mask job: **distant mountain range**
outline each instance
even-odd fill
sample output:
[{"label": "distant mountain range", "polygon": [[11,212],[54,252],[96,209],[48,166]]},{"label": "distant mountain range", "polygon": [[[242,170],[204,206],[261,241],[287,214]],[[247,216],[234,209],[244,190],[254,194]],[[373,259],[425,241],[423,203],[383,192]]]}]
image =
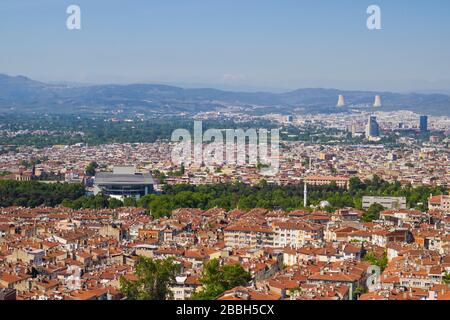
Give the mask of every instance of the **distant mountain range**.
[{"label": "distant mountain range", "polygon": [[[445,115],[450,116],[450,95],[438,94],[420,94],[416,93],[406,94],[388,92],[344,91],[335,89],[307,88],[284,93],[254,92],[233,92],[207,88],[203,89],[184,89],[179,87],[153,84],[107,85],[73,86],[67,85],[49,84],[33,80],[23,76],[14,77],[0,74],[0,111],[27,112],[45,112],[49,113],[87,111],[96,112],[121,108],[127,111],[173,113],[221,110],[226,106],[236,106],[260,112],[279,112],[288,113],[293,111],[300,112],[342,112],[349,108],[356,109],[367,109],[373,104],[375,95],[382,96],[383,107],[378,110],[392,111],[399,110],[407,110],[430,115]],[[336,108],[337,99],[339,95],[343,95],[348,106],[340,109]]]}]

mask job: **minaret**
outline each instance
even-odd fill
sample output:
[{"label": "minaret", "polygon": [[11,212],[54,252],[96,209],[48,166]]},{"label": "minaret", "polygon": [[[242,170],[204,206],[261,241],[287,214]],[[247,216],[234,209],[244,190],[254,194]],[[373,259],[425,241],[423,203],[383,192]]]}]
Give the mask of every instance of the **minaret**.
[{"label": "minaret", "polygon": [[304,208],[308,207],[307,206],[307,184],[305,180],[304,185]]},{"label": "minaret", "polygon": [[[307,194],[308,196],[307,183],[305,178],[304,183],[304,208],[308,207],[307,206]],[[307,174],[311,172],[312,162],[312,158],[313,157],[309,156],[309,168],[306,172]]]},{"label": "minaret", "polygon": [[375,97],[374,105],[372,106],[377,107],[381,107],[382,105],[381,96],[377,95]]},{"label": "minaret", "polygon": [[344,107],[345,105],[345,99],[343,95],[339,95],[337,105],[337,107]]}]

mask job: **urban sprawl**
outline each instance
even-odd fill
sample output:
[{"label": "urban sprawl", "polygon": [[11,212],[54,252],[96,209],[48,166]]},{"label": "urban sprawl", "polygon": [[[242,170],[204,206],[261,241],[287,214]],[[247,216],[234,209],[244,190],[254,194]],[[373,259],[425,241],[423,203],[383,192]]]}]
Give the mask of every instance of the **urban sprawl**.
[{"label": "urban sprawl", "polygon": [[[5,189],[14,182],[14,189],[36,181],[47,186],[59,184],[82,185],[86,197],[104,196],[118,201],[119,205],[101,208],[66,206],[62,202],[52,207],[47,205],[23,206],[16,202],[0,207],[0,300],[119,300],[128,298],[122,283],[137,281],[136,267],[143,257],[156,261],[170,259],[177,267],[176,275],[169,283],[170,299],[182,300],[196,298],[207,286],[204,266],[214,261],[220,266],[238,265],[250,276],[237,286],[224,288],[213,299],[234,300],[450,300],[450,165],[450,119],[446,117],[429,117],[405,111],[384,112],[377,108],[376,112],[353,112],[323,115],[271,115],[257,116],[237,112],[199,113],[193,119],[227,118],[236,121],[268,120],[287,134],[280,144],[280,168],[274,176],[262,176],[258,166],[245,164],[185,165],[173,164],[171,156],[175,143],[165,139],[152,143],[124,143],[93,145],[82,143],[44,147],[0,145],[0,181]],[[187,186],[241,185],[257,188],[276,186],[282,190],[297,185],[299,203],[290,208],[269,204],[264,207],[243,207],[237,195],[233,207],[170,207],[169,214],[154,215],[154,207],[139,206],[147,201],[164,201],[151,196],[164,195],[168,187]],[[315,127],[335,130],[335,135],[322,144],[319,137],[304,141],[289,133],[287,127],[308,128]],[[357,183],[368,185],[355,205],[338,205],[328,198],[317,199],[318,192],[354,197]],[[420,199],[410,195],[421,190],[440,190]],[[8,131],[0,128],[2,135],[14,136],[31,133],[27,131]],[[0,193],[0,202],[15,196]],[[378,273],[372,274],[373,266],[378,267]],[[345,101],[339,97],[338,108]],[[403,194],[402,187],[412,191]],[[344,138],[355,143],[342,143]],[[52,132],[32,132],[47,135]]]}]

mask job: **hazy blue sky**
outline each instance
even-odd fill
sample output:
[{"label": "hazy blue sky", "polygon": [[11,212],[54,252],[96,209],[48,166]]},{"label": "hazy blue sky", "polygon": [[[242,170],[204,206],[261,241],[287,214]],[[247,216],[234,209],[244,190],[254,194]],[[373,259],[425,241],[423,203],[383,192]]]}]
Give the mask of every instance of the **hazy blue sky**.
[{"label": "hazy blue sky", "polygon": [[[132,82],[154,82],[227,88],[289,89],[303,87],[333,87],[342,89],[405,90],[450,90],[450,0],[415,1],[409,0],[142,0],[0,0],[0,73],[21,74],[44,81],[53,81],[121,83]],[[66,7],[71,4],[80,5],[82,12],[82,31],[70,31],[66,29]],[[382,31],[369,31],[366,27],[366,8],[372,4],[380,5],[382,12]]]}]

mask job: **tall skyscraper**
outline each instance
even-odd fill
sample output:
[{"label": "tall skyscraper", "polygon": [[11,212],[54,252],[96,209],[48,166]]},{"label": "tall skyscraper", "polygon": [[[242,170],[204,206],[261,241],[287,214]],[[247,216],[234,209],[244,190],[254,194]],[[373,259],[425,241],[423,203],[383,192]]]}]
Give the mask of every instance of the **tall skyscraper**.
[{"label": "tall skyscraper", "polygon": [[420,125],[419,123],[420,131],[421,133],[425,133],[428,132],[428,116],[422,115],[420,117]]},{"label": "tall skyscraper", "polygon": [[353,138],[356,137],[357,130],[356,126],[357,125],[353,123],[351,127],[351,133]]},{"label": "tall skyscraper", "polygon": [[382,96],[376,95],[374,103],[374,105],[372,106],[376,107],[380,107],[382,106],[381,97]]},{"label": "tall skyscraper", "polygon": [[345,99],[343,95],[339,95],[338,100],[337,107],[344,107],[345,105]]},{"label": "tall skyscraper", "polygon": [[375,137],[379,137],[379,125],[377,121],[375,116],[369,116],[368,122],[366,128],[366,137],[368,138]]}]

